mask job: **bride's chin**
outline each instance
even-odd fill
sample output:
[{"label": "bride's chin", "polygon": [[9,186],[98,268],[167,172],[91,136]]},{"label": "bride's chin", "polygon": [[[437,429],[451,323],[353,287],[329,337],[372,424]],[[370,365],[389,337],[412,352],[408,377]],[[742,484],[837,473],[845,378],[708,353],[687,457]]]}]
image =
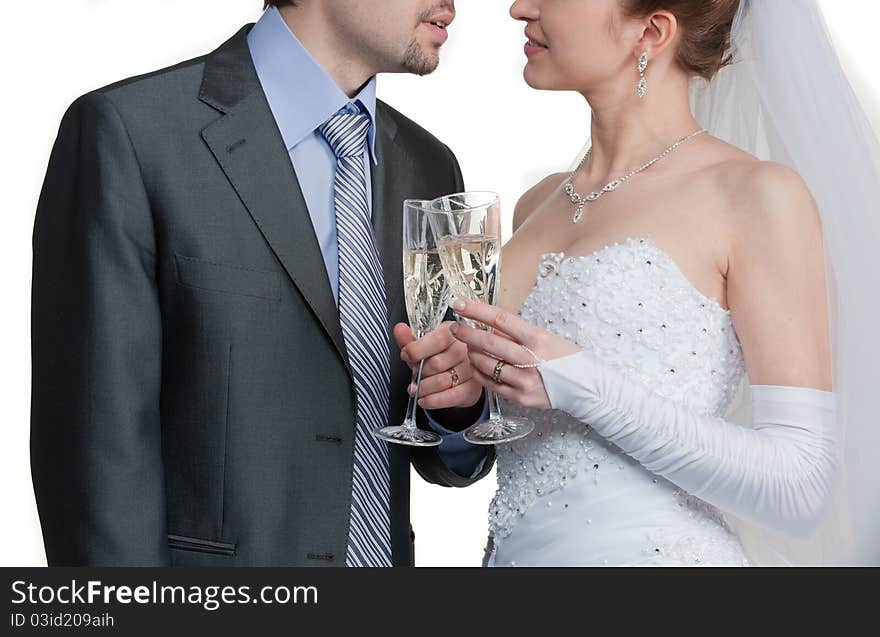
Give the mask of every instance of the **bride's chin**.
[{"label": "bride's chin", "polygon": [[546,90],[551,91],[566,90],[566,88],[553,81],[546,73],[540,73],[526,65],[523,73],[523,77],[526,84],[530,87],[537,90]]},{"label": "bride's chin", "polygon": [[552,88],[547,81],[546,74],[541,73],[531,65],[527,64],[523,72],[523,78],[527,85],[532,88],[538,90],[546,90]]}]

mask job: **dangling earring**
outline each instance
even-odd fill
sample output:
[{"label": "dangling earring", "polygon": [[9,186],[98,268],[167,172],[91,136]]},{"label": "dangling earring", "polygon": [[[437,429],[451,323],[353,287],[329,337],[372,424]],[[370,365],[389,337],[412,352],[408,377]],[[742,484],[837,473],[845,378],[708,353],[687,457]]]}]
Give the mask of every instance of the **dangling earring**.
[{"label": "dangling earring", "polygon": [[645,75],[645,71],[648,64],[648,56],[647,52],[642,52],[638,61],[638,72],[640,76],[640,79],[637,86],[637,93],[639,98],[643,98],[647,92],[648,88],[648,84]]}]

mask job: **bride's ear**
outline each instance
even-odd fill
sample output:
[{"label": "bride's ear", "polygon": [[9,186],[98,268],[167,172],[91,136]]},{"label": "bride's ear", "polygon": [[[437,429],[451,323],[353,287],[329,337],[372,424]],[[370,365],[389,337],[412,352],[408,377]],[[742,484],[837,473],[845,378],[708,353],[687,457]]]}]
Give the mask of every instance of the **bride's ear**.
[{"label": "bride's ear", "polygon": [[678,33],[678,24],[675,15],[668,11],[659,10],[652,13],[641,20],[641,31],[637,35],[637,41],[635,54],[637,58],[643,51],[647,51],[650,61],[654,59],[673,44]]}]

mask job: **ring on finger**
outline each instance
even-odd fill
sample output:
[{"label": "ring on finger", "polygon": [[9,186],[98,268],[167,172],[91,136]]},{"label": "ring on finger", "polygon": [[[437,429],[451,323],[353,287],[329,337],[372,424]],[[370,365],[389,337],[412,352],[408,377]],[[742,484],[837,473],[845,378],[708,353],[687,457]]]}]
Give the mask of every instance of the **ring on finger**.
[{"label": "ring on finger", "polygon": [[460,378],[458,373],[454,366],[448,370],[451,376],[452,388],[456,387],[460,382]]},{"label": "ring on finger", "polygon": [[502,369],[508,362],[499,359],[495,366],[493,373],[493,381],[496,383],[502,383],[500,378]]}]

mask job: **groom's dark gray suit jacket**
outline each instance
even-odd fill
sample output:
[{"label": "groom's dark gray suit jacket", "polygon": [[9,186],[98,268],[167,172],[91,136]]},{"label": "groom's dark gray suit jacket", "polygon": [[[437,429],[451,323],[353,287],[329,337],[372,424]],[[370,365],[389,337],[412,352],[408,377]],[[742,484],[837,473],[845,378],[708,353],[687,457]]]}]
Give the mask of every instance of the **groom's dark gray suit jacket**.
[{"label": "groom's dark gray suit jacket", "polygon": [[[246,44],[247,26],[210,55],[86,94],[73,104],[62,121],[38,207],[33,238],[31,462],[34,483],[49,565],[344,565],[350,511],[356,398],[335,305],[321,253],[292,164],[261,88]],[[390,324],[406,320],[401,281],[401,210],[404,197],[429,198],[462,190],[460,170],[449,148],[381,101],[377,110],[377,166],[373,168],[373,220],[385,275]],[[426,480],[446,486],[464,486],[487,474],[494,458],[491,449],[479,475],[466,479],[449,470],[435,452],[391,445],[390,457],[393,564],[412,565],[413,547],[409,515],[409,460]],[[403,421],[409,373],[388,333],[392,365],[390,422]]]}]

